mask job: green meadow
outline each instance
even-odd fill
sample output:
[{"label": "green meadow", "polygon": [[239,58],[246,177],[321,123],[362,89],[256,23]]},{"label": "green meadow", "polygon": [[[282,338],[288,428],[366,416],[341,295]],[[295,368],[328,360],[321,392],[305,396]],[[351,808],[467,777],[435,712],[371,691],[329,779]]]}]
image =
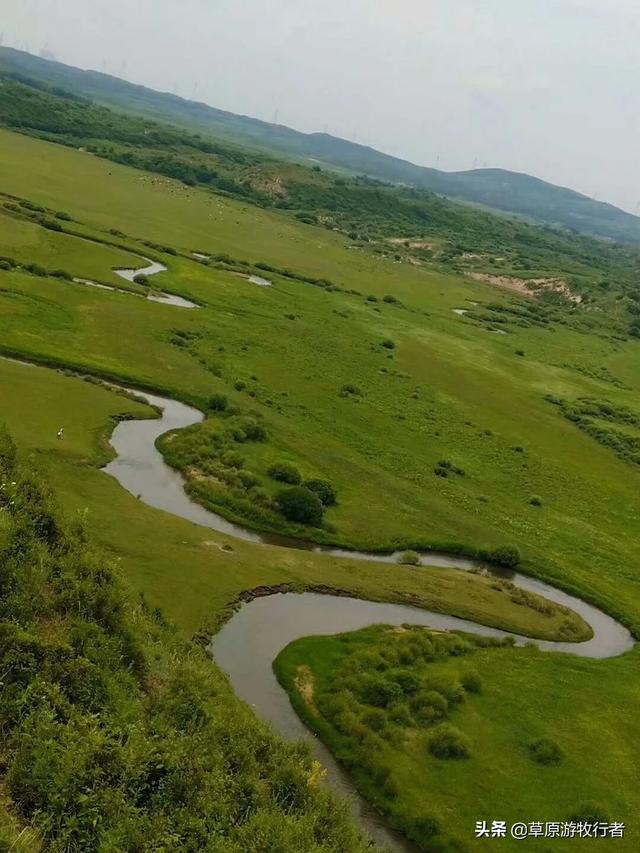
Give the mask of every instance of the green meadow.
[{"label": "green meadow", "polygon": [[[612,291],[595,304],[569,305],[559,296],[531,300],[432,263],[382,256],[334,231],[303,223],[289,215],[101,159],[88,153],[0,130],[0,193],[67,215],[58,232],[0,205],[0,255],[16,262],[0,270],[0,353],[146,388],[198,406],[209,414],[204,423],[159,441],[170,463],[184,472],[190,492],[219,513],[252,526],[361,549],[438,548],[474,554],[511,546],[521,553],[521,569],[594,602],[640,634],[640,470],[610,437],[617,428],[638,439],[637,425],[618,414],[627,410],[640,416],[640,343],[621,331],[626,310]],[[558,638],[568,617],[574,637],[588,634],[583,622],[552,607],[547,614],[512,600],[508,590],[482,576],[441,569],[370,563],[238,541],[147,507],[98,470],[111,454],[107,439],[118,417],[153,416],[151,409],[102,385],[62,372],[0,360],[0,419],[54,487],[69,517],[82,518],[92,537],[117,561],[130,586],[185,634],[204,636],[226,618],[244,590],[288,583],[292,589],[333,588],[365,598],[417,604],[534,637]],[[487,648],[468,652],[486,688],[455,711],[456,725],[474,744],[469,761],[440,765],[431,755],[411,755],[399,744],[383,747],[403,798],[385,811],[411,811],[426,789],[442,824],[471,824],[481,818],[561,819],[585,800],[600,801],[613,819],[631,819],[637,725],[629,712],[638,698],[638,651],[614,661],[592,662],[525,649]],[[325,479],[337,490],[337,504],[326,508],[322,525],[289,527],[271,501],[282,487],[268,472],[284,462],[297,468],[303,479]],[[112,268],[136,265],[139,254],[159,260],[169,268],[150,285],[193,299],[200,308],[180,309],[27,270],[29,263],[127,288]],[[342,640],[327,640],[328,664],[320,641],[305,641],[290,651],[289,674],[304,663],[328,684]],[[543,735],[559,740],[567,760],[552,769],[532,765],[523,744]],[[615,414],[598,409],[599,436],[567,416],[583,397],[602,402]],[[230,428],[237,419],[261,424],[264,440],[235,439]],[[428,665],[454,676],[460,661],[448,658]],[[256,286],[237,273],[261,273],[272,286]],[[220,479],[220,464],[246,474]],[[531,305],[548,313],[521,322]],[[220,462],[219,436],[234,463]],[[192,252],[214,255],[219,260],[201,264]],[[317,286],[301,278],[323,278],[337,287]],[[213,399],[224,399],[224,411],[214,411]]]},{"label": "green meadow", "polygon": [[[299,714],[353,773],[362,792],[424,850],[481,850],[493,843],[507,850],[532,849],[567,851],[582,845],[633,851],[638,848],[638,797],[635,780],[640,759],[634,709],[638,700],[637,665],[632,656],[601,662],[542,652],[534,648],[515,649],[498,645],[480,645],[414,628],[403,632],[377,627],[334,637],[310,637],[291,644],[276,659],[275,670]],[[527,841],[475,839],[475,821],[550,822],[589,820],[626,822],[625,839],[532,838]],[[453,749],[440,753],[438,743],[453,730]]]}]

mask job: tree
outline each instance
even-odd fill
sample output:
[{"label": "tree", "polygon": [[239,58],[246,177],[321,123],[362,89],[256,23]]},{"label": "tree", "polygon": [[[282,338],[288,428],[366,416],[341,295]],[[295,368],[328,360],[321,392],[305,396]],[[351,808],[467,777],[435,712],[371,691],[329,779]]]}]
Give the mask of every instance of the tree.
[{"label": "tree", "polygon": [[303,486],[295,486],[278,493],[275,500],[280,511],[289,521],[317,526],[321,523],[323,515],[323,506],[318,496]]}]

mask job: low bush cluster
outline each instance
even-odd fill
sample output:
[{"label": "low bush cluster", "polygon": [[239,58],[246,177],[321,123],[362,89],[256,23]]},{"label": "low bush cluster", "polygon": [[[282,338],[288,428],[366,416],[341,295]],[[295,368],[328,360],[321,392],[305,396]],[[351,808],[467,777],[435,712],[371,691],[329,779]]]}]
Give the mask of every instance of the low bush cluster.
[{"label": "low bush cluster", "polygon": [[[230,404],[226,394],[214,393],[209,400],[208,409],[211,416],[202,423],[162,437],[159,441],[159,447],[170,465],[184,473],[187,478],[187,488],[191,496],[203,504],[232,518],[263,528],[288,532],[287,524],[321,527],[326,508],[337,504],[336,488],[327,480],[310,478],[304,481],[297,467],[288,462],[275,463],[268,468],[267,473],[270,478],[289,486],[272,496],[264,486],[260,476],[247,468],[241,445],[249,443],[265,443],[268,439],[267,430],[260,416],[256,414],[246,415]],[[180,332],[174,332],[177,341],[189,343]]]},{"label": "low bush cluster", "polygon": [[[473,702],[483,689],[480,675],[468,665],[476,649],[504,645],[509,642],[492,638],[436,632],[406,625],[398,628],[378,626],[327,640],[327,672],[321,655],[314,678],[314,713],[308,716],[311,727],[320,717],[319,731],[346,766],[355,773],[367,796],[384,812],[392,815],[395,823],[423,849],[432,849],[427,842],[440,835],[434,850],[453,850],[437,816],[426,814],[401,797],[396,776],[398,751],[419,749],[431,761],[462,761],[472,756],[472,744],[467,735],[455,726],[456,711],[464,702]],[[297,693],[296,683],[287,673],[298,670],[290,664],[301,659],[294,646],[280,655],[275,665],[276,672],[295,700]]]}]

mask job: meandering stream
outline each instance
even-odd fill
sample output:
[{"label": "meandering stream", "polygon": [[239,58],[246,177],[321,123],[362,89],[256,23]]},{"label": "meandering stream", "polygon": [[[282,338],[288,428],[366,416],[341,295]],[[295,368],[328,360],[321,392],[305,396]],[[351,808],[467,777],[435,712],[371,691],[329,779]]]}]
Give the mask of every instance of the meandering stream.
[{"label": "meandering stream", "polygon": [[[220,666],[227,672],[238,695],[252,706],[258,715],[272,723],[285,738],[310,738],[313,751],[329,772],[329,781],[337,791],[348,796],[355,815],[364,831],[379,845],[398,851],[412,851],[412,845],[385,825],[383,818],[358,794],[348,774],[336,762],[328,750],[304,727],[275,679],[271,662],[287,644],[304,636],[348,632],[376,623],[422,625],[439,630],[461,630],[489,636],[504,637],[506,632],[463,619],[403,605],[371,602],[342,596],[286,593],[262,597],[243,605],[211,641],[210,651]],[[160,418],[123,421],[116,426],[110,440],[117,456],[103,469],[132,494],[149,505],[227,535],[250,542],[312,551],[335,557],[395,564],[399,555],[348,551],[270,534],[259,533],[233,523],[195,503],[186,495],[183,477],[167,465],[155,446],[156,439],[167,431],[184,428],[204,420],[201,411],[172,399],[128,388],[162,412]],[[517,586],[575,610],[593,629],[593,638],[579,643],[534,640],[541,649],[595,658],[618,656],[634,647],[633,637],[625,627],[597,608],[546,583],[518,573],[508,573],[508,579]],[[421,569],[436,571],[440,567],[496,571],[491,567],[471,559],[431,551],[420,557]],[[516,637],[516,643],[527,643],[527,637]]]},{"label": "meandering stream", "polygon": [[[372,806],[359,796],[348,774],[337,763],[329,751],[302,724],[275,678],[271,664],[279,652],[292,641],[313,634],[331,634],[355,630],[375,623],[424,625],[436,629],[463,630],[489,636],[505,636],[506,632],[466,620],[402,605],[369,602],[340,596],[286,593],[260,598],[243,605],[211,641],[210,652],[229,675],[235,691],[286,738],[310,738],[313,751],[329,772],[329,781],[339,793],[347,795],[361,827],[380,845],[400,852],[415,849],[403,838],[391,830]],[[146,504],[244,541],[315,551],[335,557],[396,563],[398,555],[348,551],[254,531],[230,522],[196,503],[185,494],[183,477],[166,464],[154,444],[163,433],[203,421],[203,413],[182,403],[145,392],[135,392],[163,412],[159,420],[121,421],[114,430],[111,442],[118,456],[103,469]],[[540,648],[594,658],[612,657],[630,650],[635,644],[627,628],[597,608],[541,581],[515,572],[507,576],[515,585],[576,611],[593,627],[593,638],[582,643],[535,641]],[[471,559],[446,554],[428,553],[421,556],[421,565],[435,570],[439,567],[496,570]],[[528,642],[526,637],[517,637],[516,643]]]}]

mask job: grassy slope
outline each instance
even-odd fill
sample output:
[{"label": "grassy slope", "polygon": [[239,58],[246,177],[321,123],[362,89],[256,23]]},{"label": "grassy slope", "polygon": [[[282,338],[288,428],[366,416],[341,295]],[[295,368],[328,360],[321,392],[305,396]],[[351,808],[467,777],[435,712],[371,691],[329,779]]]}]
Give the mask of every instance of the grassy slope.
[{"label": "grassy slope", "polygon": [[[321,584],[347,589],[371,599],[411,600],[431,608],[506,625],[515,631],[553,634],[563,619],[559,614],[550,618],[516,605],[480,577],[442,570],[427,571],[334,559],[313,554],[249,545],[159,512],[143,505],[94,467],[105,461],[105,437],[114,416],[122,414],[150,414],[150,409],[97,386],[50,371],[0,360],[0,382],[4,392],[0,401],[0,422],[4,422],[26,450],[33,451],[54,482],[68,512],[84,516],[98,541],[117,554],[130,581],[189,635],[207,623],[214,622],[244,589],[286,582],[301,586]],[[60,425],[66,428],[63,442],[55,436]],[[232,545],[232,551],[222,551],[222,545]]]},{"label": "grassy slope", "polygon": [[[638,387],[639,346],[562,328],[551,331],[519,329],[509,336],[492,335],[451,313],[464,299],[514,301],[491,287],[375,259],[361,252],[346,252],[341,236],[61,148],[2,132],[1,188],[55,208],[62,208],[94,228],[118,227],[135,238],[159,240],[183,249],[217,250],[325,276],[368,293],[395,293],[410,311],[283,280],[270,290],[255,288],[232,275],[172,257],[162,285],[194,296],[208,305],[199,312],[176,311],[119,296],[11,273],[0,276],[0,285],[23,294],[2,300],[4,346],[57,358],[166,388],[189,399],[203,400],[213,391],[224,390],[245,407],[259,405],[266,416],[272,440],[249,461],[260,473],[274,457],[292,458],[303,470],[328,476],[340,488],[341,506],[329,515],[343,539],[352,543],[382,546],[396,540],[456,541],[473,546],[496,546],[510,540],[522,548],[529,569],[577,586],[632,622],[638,619],[640,600],[634,555],[638,553],[638,473],[565,421],[542,398],[548,391],[570,398],[587,393],[632,404]],[[168,342],[174,328],[196,331],[203,335],[198,353],[222,378]],[[560,365],[588,368],[608,367],[633,390],[620,390]],[[432,468],[440,458],[451,458],[469,473],[465,480],[442,482],[433,477]],[[229,391],[235,379],[249,380],[258,377],[255,401]],[[341,399],[336,392],[351,380],[368,392],[363,402]],[[399,344],[391,362],[378,344],[389,336]],[[543,498],[542,510],[528,505],[532,494]],[[56,337],[41,337],[43,325],[56,328]],[[513,355],[517,347],[526,350],[526,359]],[[524,455],[511,450],[522,444]]]},{"label": "grassy slope", "polygon": [[[306,472],[326,475],[338,485],[341,501],[329,517],[347,541],[381,545],[397,537],[493,546],[509,541],[521,546],[529,569],[574,586],[633,623],[640,617],[640,588],[637,575],[639,518],[638,473],[571,425],[542,399],[549,392],[570,398],[587,393],[633,406],[639,388],[638,345],[558,327],[554,332],[520,328],[508,336],[496,336],[451,313],[466,300],[511,302],[515,300],[483,285],[346,251],[340,236],[32,139],[1,133],[0,189],[67,212],[94,231],[118,228],[132,238],[156,240],[178,248],[218,251],[328,277],[365,293],[395,293],[408,307],[367,304],[362,298],[331,293],[276,277],[273,289],[257,289],[231,274],[172,257],[161,285],[201,300],[205,307],[192,313],[17,272],[0,272],[0,332],[3,347],[128,378],[201,403],[214,391],[223,391],[244,408],[263,411],[271,441],[249,449],[251,466],[260,473],[273,458],[291,458]],[[367,564],[235,542],[143,506],[95,468],[106,452],[101,441],[111,417],[133,405],[101,388],[37,369],[0,362],[0,421],[6,420],[21,444],[36,452],[71,512],[85,512],[95,537],[118,556],[131,583],[189,634],[225,611],[240,591],[263,583],[328,584],[371,598],[413,599],[430,606],[527,631],[545,631],[550,623],[534,612],[517,607],[478,577]],[[564,684],[557,717],[619,756],[627,774],[626,739],[636,740],[628,711],[637,699],[637,654],[600,664],[523,652],[502,652],[486,662],[488,715],[469,723],[496,743],[490,720],[512,712],[533,726],[537,701],[554,703],[557,683]],[[442,780],[442,791],[466,785],[462,805],[440,793],[443,813],[477,819],[480,806],[493,807],[485,781],[491,773],[490,752],[465,780]],[[584,753],[594,767],[585,796],[599,796],[613,776],[590,748]],[[433,464],[448,457],[468,472],[463,480],[441,482],[432,476]],[[169,343],[175,328],[200,334],[195,357]],[[607,367],[629,390],[589,378],[581,370]],[[367,391],[361,402],[339,398],[337,390],[351,380]],[[610,809],[628,809],[631,786],[622,781]],[[500,791],[518,790],[505,752]],[[531,808],[545,805],[547,785],[536,783],[529,795]],[[232,390],[237,377],[255,385],[255,399]],[[387,336],[398,343],[392,361],[378,345]],[[530,814],[523,800],[528,819],[555,819],[553,812]],[[578,772],[563,783],[568,803]],[[532,493],[543,497],[542,509],[528,505]],[[65,425],[65,442],[54,439],[58,426]]]},{"label": "grassy slope", "polygon": [[139,267],[144,265],[136,256],[108,246],[80,240],[71,236],[47,230],[34,223],[15,218],[0,212],[0,233],[2,237],[2,254],[10,257],[21,263],[37,262],[48,270],[73,270],[73,274],[78,277],[101,281],[123,287],[127,283],[113,272],[113,268]]},{"label": "grassy slope", "polygon": [[[635,779],[639,760],[634,707],[639,698],[637,674],[638,653],[602,663],[528,649],[493,648],[476,650],[469,656],[413,666],[418,675],[458,677],[468,671],[476,671],[483,682],[483,695],[471,696],[451,713],[450,721],[471,739],[471,757],[465,761],[441,761],[431,755],[407,729],[407,742],[385,747],[384,760],[400,793],[390,808],[397,813],[419,814],[425,810],[439,819],[446,832],[465,842],[471,850],[483,850],[486,843],[474,840],[475,820],[544,821],[569,820],[587,800],[600,803],[613,820],[627,822],[627,838],[608,842],[625,851],[637,851],[640,836],[634,821],[640,807]],[[376,650],[393,645],[394,639],[375,628],[348,635],[306,638],[290,645],[276,660],[276,672],[302,716],[345,761],[352,758],[357,741],[338,733],[326,719],[310,710],[300,696],[294,683],[300,666],[310,666],[315,680],[315,700],[330,689],[337,672],[348,666],[349,654],[364,649]],[[560,744],[565,757],[559,766],[541,766],[530,759],[527,744],[543,736]],[[502,849],[573,850],[579,840],[519,841],[502,840]],[[367,790],[385,811],[389,806],[378,784]],[[359,777],[364,791],[371,785],[366,773]]]},{"label": "grassy slope", "polygon": [[5,533],[8,543],[0,560],[0,635],[2,759],[0,770],[0,849],[17,853],[72,851],[149,851],[237,853],[284,850],[293,853],[339,853],[369,850],[350,820],[346,805],[340,805],[318,783],[319,769],[299,745],[285,745],[235,697],[225,676],[211,663],[204,650],[184,641],[155,611],[123,587],[112,560],[88,541],[86,531],[62,519],[40,474],[16,454],[4,429],[0,435],[0,541]]}]

